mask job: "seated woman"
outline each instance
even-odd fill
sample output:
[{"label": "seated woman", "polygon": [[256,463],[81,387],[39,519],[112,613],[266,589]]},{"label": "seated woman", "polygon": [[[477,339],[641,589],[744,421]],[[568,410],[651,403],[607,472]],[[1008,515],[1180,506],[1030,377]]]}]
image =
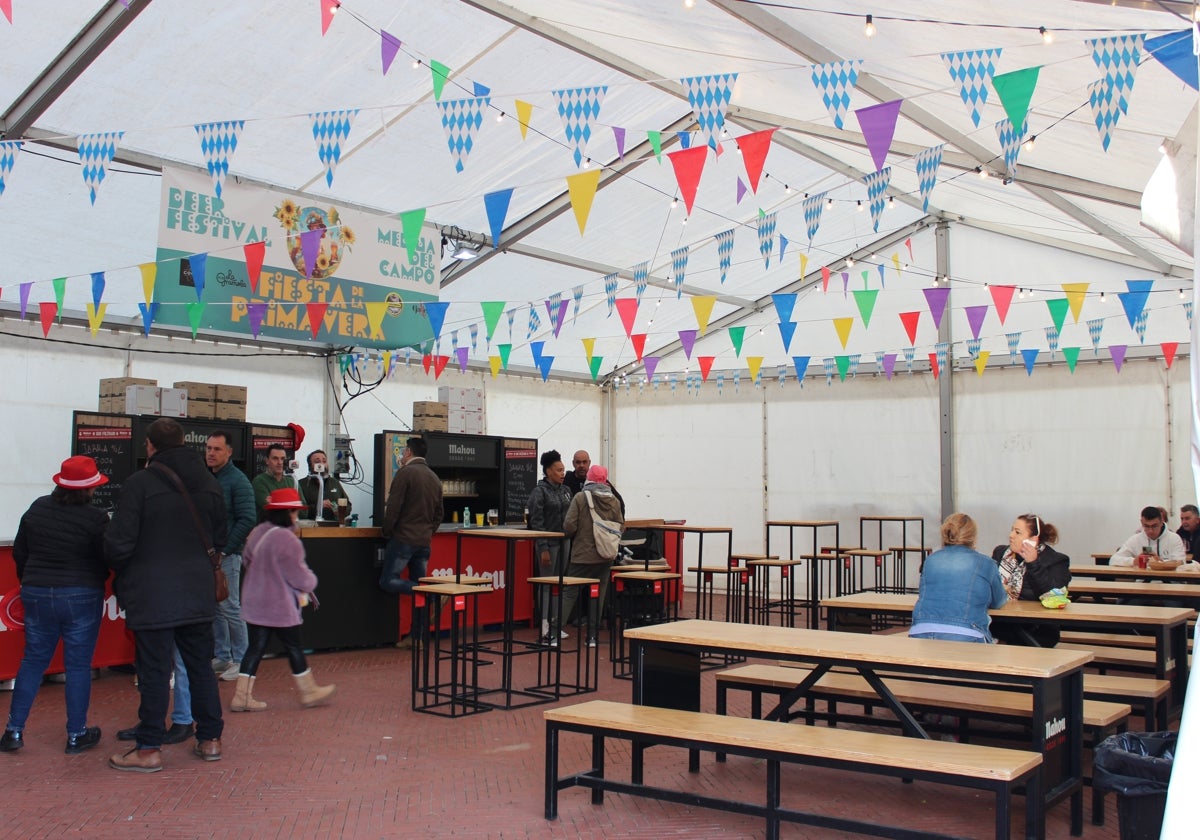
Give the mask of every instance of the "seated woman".
[{"label": "seated woman", "polygon": [[[1000,576],[1010,597],[1021,601],[1038,601],[1051,590],[1067,587],[1070,581],[1069,557],[1050,548],[1058,539],[1057,528],[1033,513],[1017,516],[1012,526],[1008,545],[996,546],[991,557],[998,564]],[[998,626],[994,635],[997,640],[1012,644],[1053,648],[1059,641],[1059,630],[1057,626],[1038,624]]]},{"label": "seated woman", "polygon": [[995,563],[975,549],[977,525],[967,514],[953,513],[941,524],[941,534],[944,547],[930,555],[924,562],[920,576],[919,593],[909,633],[912,638],[949,640],[978,643],[991,643],[989,610],[1004,605],[1008,599]]}]

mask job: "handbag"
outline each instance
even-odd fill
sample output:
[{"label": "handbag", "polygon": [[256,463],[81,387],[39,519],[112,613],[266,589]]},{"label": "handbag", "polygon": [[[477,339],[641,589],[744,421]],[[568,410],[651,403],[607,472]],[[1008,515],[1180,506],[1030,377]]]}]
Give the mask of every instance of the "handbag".
[{"label": "handbag", "polygon": [[230,594],[227,578],[221,567],[222,554],[214,549],[204,528],[189,492],[177,474],[167,466],[158,462],[151,462],[149,468],[154,469],[161,475],[168,479],[182,495],[191,514],[197,532],[205,548],[206,553],[213,565],[216,601],[221,602],[227,599]]},{"label": "handbag", "polygon": [[593,535],[597,553],[602,559],[611,560],[616,558],[620,549],[620,541],[623,531],[623,525],[617,522],[600,518],[596,514],[592,498],[591,491],[585,491],[585,495],[591,515],[593,526]]}]

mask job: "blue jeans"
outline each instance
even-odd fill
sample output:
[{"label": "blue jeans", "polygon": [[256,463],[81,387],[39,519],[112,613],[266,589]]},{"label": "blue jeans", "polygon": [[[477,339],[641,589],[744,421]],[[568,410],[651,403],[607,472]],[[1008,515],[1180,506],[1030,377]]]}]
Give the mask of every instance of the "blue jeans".
[{"label": "blue jeans", "polygon": [[[402,594],[411,594],[413,587],[419,584],[419,580],[426,575],[430,552],[430,546],[416,546],[400,542],[393,538],[388,543],[385,549],[383,566],[379,582],[380,587],[387,592]],[[409,571],[406,579],[400,575],[405,569]]]},{"label": "blue jeans", "polygon": [[987,638],[970,636],[962,634],[939,632],[929,632],[927,633],[910,634],[910,638],[919,639],[947,640],[952,641],[972,643],[981,643],[986,644],[990,642]]},{"label": "blue jeans", "polygon": [[25,648],[14,685],[7,728],[17,732],[23,731],[39,686],[61,638],[63,642],[63,657],[66,680],[65,691],[68,736],[86,732],[91,686],[91,667],[103,613],[104,589],[84,587],[44,587],[22,586],[21,593],[25,614]]},{"label": "blue jeans", "polygon": [[221,567],[227,578],[230,593],[227,599],[217,604],[217,615],[214,621],[215,657],[224,662],[240,662],[245,654],[248,642],[247,627],[241,617],[240,600],[240,590],[242,559],[241,554],[230,554],[223,557]]},{"label": "blue jeans", "polygon": [[177,647],[174,656],[174,664],[175,686],[173,692],[173,700],[171,718],[172,724],[189,724],[193,723],[191,704],[190,685],[185,665]]}]

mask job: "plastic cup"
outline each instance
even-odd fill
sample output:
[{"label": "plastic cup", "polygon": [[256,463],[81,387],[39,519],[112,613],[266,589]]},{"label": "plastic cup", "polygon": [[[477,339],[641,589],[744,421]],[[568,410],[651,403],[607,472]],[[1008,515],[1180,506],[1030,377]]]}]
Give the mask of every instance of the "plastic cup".
[{"label": "plastic cup", "polygon": [[476,526],[483,526],[484,524],[485,516],[482,512],[475,515]]}]

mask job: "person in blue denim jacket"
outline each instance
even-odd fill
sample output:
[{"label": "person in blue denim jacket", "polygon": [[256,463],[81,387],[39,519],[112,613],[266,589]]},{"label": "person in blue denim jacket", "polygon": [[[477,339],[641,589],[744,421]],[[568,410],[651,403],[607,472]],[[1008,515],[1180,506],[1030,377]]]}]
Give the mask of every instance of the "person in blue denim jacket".
[{"label": "person in blue denim jacket", "polygon": [[914,609],[909,637],[980,643],[991,643],[989,610],[1002,606],[1009,599],[995,562],[974,548],[977,536],[977,524],[965,513],[953,513],[941,525],[943,548],[931,554],[924,562],[921,573],[918,599]]}]

